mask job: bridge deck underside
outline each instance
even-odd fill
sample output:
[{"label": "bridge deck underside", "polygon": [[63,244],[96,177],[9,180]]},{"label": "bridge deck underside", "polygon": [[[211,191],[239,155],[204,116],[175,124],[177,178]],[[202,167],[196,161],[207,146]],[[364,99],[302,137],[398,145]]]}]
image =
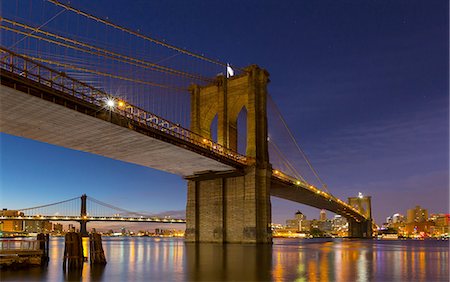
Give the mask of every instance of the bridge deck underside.
[{"label": "bridge deck underside", "polygon": [[132,130],[79,112],[25,93],[6,86],[0,85],[0,128],[1,132],[85,152],[91,153],[168,172],[179,175],[186,176],[205,171],[224,171],[233,170],[233,167],[185,148],[150,137]]},{"label": "bridge deck underside", "polygon": [[343,216],[347,218],[352,218],[358,221],[365,220],[362,216],[334,201],[330,201],[330,200],[322,196],[317,194],[310,190],[281,180],[276,178],[272,178],[271,188],[270,192],[271,196],[272,196],[296,202],[321,209],[325,209],[332,212]]}]

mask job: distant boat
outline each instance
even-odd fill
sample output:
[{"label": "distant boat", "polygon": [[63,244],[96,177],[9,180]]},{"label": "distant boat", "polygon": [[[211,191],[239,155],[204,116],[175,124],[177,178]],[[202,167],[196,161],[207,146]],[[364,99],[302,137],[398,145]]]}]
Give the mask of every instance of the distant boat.
[{"label": "distant boat", "polygon": [[382,235],[378,235],[378,239],[393,240],[395,240],[399,238],[398,235],[399,234],[380,234]]}]

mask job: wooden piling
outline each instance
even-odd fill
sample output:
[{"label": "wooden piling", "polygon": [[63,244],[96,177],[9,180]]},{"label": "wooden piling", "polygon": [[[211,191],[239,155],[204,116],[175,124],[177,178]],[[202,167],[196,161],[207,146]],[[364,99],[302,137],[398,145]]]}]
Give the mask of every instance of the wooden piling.
[{"label": "wooden piling", "polygon": [[70,232],[65,235],[65,246],[64,250],[63,269],[70,269],[83,269],[84,257],[82,241],[82,237],[80,233]]},{"label": "wooden piling", "polygon": [[90,263],[93,264],[99,264],[103,265],[107,263],[102,245],[102,239],[100,234],[96,233],[92,233],[89,237],[90,251]]},{"label": "wooden piling", "polygon": [[49,260],[49,234],[45,234],[41,233],[37,235],[37,239],[39,242],[39,250],[43,251],[42,252],[41,259],[41,265],[47,265]]}]

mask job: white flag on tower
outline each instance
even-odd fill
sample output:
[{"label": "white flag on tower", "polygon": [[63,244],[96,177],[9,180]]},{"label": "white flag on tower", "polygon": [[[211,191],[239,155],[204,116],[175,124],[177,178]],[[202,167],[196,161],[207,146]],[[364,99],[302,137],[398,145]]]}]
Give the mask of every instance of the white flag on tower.
[{"label": "white flag on tower", "polygon": [[227,78],[234,76],[234,71],[229,64],[228,62],[227,64]]}]

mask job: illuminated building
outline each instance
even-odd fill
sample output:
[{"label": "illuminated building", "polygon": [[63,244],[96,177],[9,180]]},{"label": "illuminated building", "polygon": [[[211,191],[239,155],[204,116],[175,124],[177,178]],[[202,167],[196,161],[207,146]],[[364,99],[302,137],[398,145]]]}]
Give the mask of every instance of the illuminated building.
[{"label": "illuminated building", "polygon": [[431,214],[429,220],[434,223],[434,230],[433,235],[437,237],[443,236],[447,236],[447,238],[450,234],[450,214]]},{"label": "illuminated building", "polygon": [[295,214],[295,218],[286,220],[286,227],[287,229],[291,229],[295,231],[305,231],[306,226],[305,225],[306,217],[302,212],[298,211]]},{"label": "illuminated building", "polygon": [[[23,220],[3,220],[1,221],[0,222],[0,231],[3,232],[19,232],[23,231]],[[11,210],[3,209],[0,213],[1,216],[22,216],[25,215],[21,212],[15,210]]]},{"label": "illuminated building", "polygon": [[413,209],[409,209],[407,212],[407,223],[418,222],[423,222],[427,221],[428,217],[428,211],[427,209],[423,209],[418,205]]},{"label": "illuminated building", "polygon": [[26,232],[33,233],[49,233],[51,232],[53,227],[51,222],[47,221],[25,221],[24,228]]},{"label": "illuminated building", "polygon": [[340,215],[335,215],[332,221],[332,228],[333,232],[337,234],[341,234],[342,232],[342,235],[347,232],[347,227],[348,229],[346,217],[345,218]]},{"label": "illuminated building", "polygon": [[326,211],[323,209],[320,211],[320,218],[319,216],[320,221],[326,221],[327,219]]},{"label": "illuminated building", "polygon": [[393,224],[397,224],[405,222],[405,217],[402,215],[398,213],[397,213],[393,215],[392,218],[392,222]]},{"label": "illuminated building", "polygon": [[57,233],[62,233],[63,231],[63,225],[59,223],[55,223],[53,226],[53,231]]}]

